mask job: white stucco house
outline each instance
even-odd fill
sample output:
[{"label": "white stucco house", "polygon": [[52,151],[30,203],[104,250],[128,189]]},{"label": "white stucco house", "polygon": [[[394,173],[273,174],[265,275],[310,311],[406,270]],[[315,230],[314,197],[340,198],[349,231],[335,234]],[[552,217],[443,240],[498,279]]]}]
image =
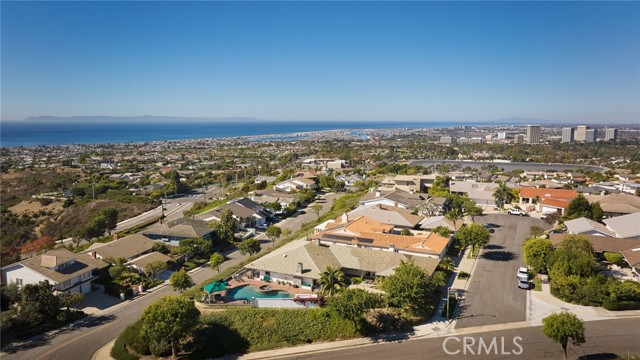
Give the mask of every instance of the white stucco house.
[{"label": "white stucco house", "polygon": [[2,284],[16,283],[19,287],[28,284],[36,284],[47,281],[54,286],[57,293],[80,293],[84,294],[91,291],[91,282],[97,278],[96,272],[108,266],[108,264],[87,254],[77,254],[65,249],[58,249],[49,251],[39,256],[23,260],[19,262],[2,267]]}]

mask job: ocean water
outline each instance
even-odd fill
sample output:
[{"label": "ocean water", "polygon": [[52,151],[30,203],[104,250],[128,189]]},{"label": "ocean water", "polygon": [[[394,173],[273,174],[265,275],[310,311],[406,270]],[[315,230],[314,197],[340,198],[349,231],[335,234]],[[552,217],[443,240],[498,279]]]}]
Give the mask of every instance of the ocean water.
[{"label": "ocean water", "polygon": [[[1,121],[0,126],[0,146],[4,147],[48,145],[93,144],[158,141],[207,138],[217,138],[274,134],[281,134],[340,129],[428,128],[451,127],[471,124],[467,123],[447,122],[431,122],[427,123],[409,122],[277,122],[270,121],[256,122],[216,123],[210,122],[109,123],[87,123],[79,122],[71,123],[49,122],[15,122]],[[479,126],[490,124],[472,123]]]}]

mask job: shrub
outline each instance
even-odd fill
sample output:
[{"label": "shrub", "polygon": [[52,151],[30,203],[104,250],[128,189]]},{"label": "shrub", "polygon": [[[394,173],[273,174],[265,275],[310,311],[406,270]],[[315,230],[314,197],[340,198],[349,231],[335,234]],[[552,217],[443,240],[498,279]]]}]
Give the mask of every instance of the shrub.
[{"label": "shrub", "polygon": [[632,310],[640,310],[640,302],[632,301],[625,301],[605,300],[602,305],[604,309],[613,311]]},{"label": "shrub", "polygon": [[458,274],[458,278],[461,279],[466,279],[470,278],[470,274],[466,272],[462,271],[461,270]]},{"label": "shrub", "polygon": [[191,358],[210,358],[232,353],[242,353],[248,351],[259,351],[321,341],[329,341],[354,337],[356,333],[351,322],[340,318],[328,309],[278,309],[256,308],[237,308],[208,314],[201,316],[201,326],[195,330],[193,341],[195,348]]},{"label": "shrub", "polygon": [[360,277],[354,277],[350,278],[351,285],[352,284],[356,285],[362,283],[363,279]]},{"label": "shrub", "polygon": [[605,260],[613,264],[619,265],[623,263],[623,257],[620,253],[614,252],[605,252],[604,255]]}]

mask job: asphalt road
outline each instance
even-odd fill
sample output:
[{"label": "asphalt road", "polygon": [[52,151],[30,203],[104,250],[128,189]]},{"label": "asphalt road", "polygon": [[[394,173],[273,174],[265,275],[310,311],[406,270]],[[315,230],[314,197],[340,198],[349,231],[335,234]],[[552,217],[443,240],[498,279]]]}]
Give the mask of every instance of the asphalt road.
[{"label": "asphalt road", "polygon": [[[479,333],[472,335],[457,335],[455,339],[447,340],[445,347],[448,352],[457,354],[448,354],[443,347],[446,337],[382,342],[376,344],[341,350],[285,357],[280,358],[312,360],[310,359],[339,360],[345,359],[354,360],[377,360],[454,359],[533,359],[562,359],[562,349],[560,345],[552,342],[543,335],[541,326],[525,328]],[[640,355],[640,320],[636,318],[626,319],[585,322],[586,343],[579,347],[568,345],[568,358],[585,360],[606,359],[617,359],[614,354],[627,356],[628,351],[631,356]],[[478,352],[480,339],[488,346],[495,336],[497,346],[488,352],[482,349]],[[468,347],[465,354],[463,347],[464,336],[471,337],[475,340],[466,339],[468,345],[473,341],[475,345]],[[523,351],[518,355],[519,349],[513,343],[515,336],[522,337],[517,341]],[[501,348],[504,342],[504,354]]]},{"label": "asphalt road", "polygon": [[[6,353],[1,356],[1,360],[70,360],[89,360],[97,350],[118,336],[124,328],[138,319],[144,309],[155,300],[167,295],[176,294],[169,285],[131,301],[128,304],[98,318],[89,317],[87,322],[70,330],[61,332],[49,337],[41,336],[36,338],[28,344],[22,347],[10,347],[3,349]],[[288,228],[293,232],[297,231],[303,223],[314,220],[317,216],[309,209],[305,209],[306,214],[301,214],[296,217],[287,219],[277,224],[283,229]],[[204,267],[195,272],[192,276],[195,283],[200,283],[214,276],[217,271]],[[229,254],[224,254],[228,259],[220,268],[225,269],[241,262],[248,256],[241,255],[237,250]],[[330,209],[334,198],[338,198],[341,194],[327,194],[321,202],[323,206],[322,213]],[[270,242],[265,239],[261,246],[266,247],[272,246]]]},{"label": "asphalt road", "polygon": [[526,320],[526,291],[517,287],[516,273],[519,266],[524,266],[522,255],[522,241],[529,237],[530,227],[534,225],[549,228],[547,223],[539,219],[509,215],[492,214],[474,218],[476,223],[494,223],[500,225],[492,235],[489,243],[483,248],[477,261],[476,269],[469,280],[470,284],[464,300],[461,304],[461,310],[456,328],[522,321]]},{"label": "asphalt road", "polygon": [[[16,348],[10,346],[2,350],[6,352],[2,357],[3,360],[19,359],[38,360],[50,359],[55,360],[90,360],[94,353],[105,344],[119,335],[124,328],[138,319],[144,309],[155,300],[167,295],[176,294],[169,285],[133,300],[126,305],[99,317],[88,317],[86,322],[69,330],[58,333],[50,337],[38,337],[25,346]],[[211,275],[212,269],[204,268],[192,275],[195,282],[203,281]]]}]

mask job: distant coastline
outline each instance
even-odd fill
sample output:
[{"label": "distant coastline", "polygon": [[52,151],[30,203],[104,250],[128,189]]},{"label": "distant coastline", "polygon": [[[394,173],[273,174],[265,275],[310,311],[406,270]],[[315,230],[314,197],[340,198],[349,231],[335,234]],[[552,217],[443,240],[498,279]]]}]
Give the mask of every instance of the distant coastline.
[{"label": "distant coastline", "polygon": [[119,122],[115,123],[95,122],[59,122],[22,121],[18,122],[0,122],[0,146],[5,147],[61,145],[127,143],[216,138],[230,138],[248,136],[293,134],[335,130],[395,129],[446,128],[465,126],[477,126],[508,125],[502,124],[479,122],[475,123],[447,122],[306,122],[258,121],[212,122]]}]

